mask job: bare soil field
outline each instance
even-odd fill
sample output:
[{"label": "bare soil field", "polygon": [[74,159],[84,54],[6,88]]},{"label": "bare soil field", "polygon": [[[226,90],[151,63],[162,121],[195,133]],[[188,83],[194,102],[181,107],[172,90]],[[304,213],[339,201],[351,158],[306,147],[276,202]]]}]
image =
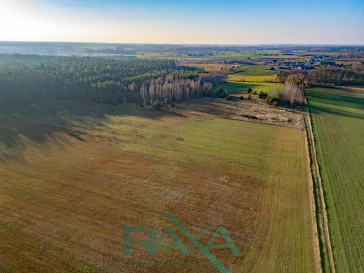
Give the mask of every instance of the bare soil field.
[{"label": "bare soil field", "polygon": [[[225,101],[208,101],[199,108],[192,102],[178,104],[173,111],[147,109],[65,101],[51,101],[0,110],[0,272],[219,272],[196,247],[189,248],[190,256],[182,256],[177,249],[158,249],[158,257],[149,257],[141,246],[132,246],[130,257],[123,257],[123,227],[150,227],[155,229],[159,238],[166,227],[172,225],[162,214],[171,212],[195,236],[202,233],[208,226],[213,228],[199,240],[205,246],[218,226],[224,226],[243,256],[233,256],[229,249],[210,249],[211,253],[231,272],[315,272],[315,265],[304,131],[290,127],[288,121],[276,121],[289,126],[280,126],[244,121],[239,115],[250,115],[249,107],[259,107],[259,102],[246,102],[246,111],[239,112],[240,102],[229,102],[221,114],[210,109],[217,103],[222,105]],[[257,118],[268,121],[269,111],[282,111],[268,108]],[[190,241],[177,231],[186,246]],[[216,238],[215,244],[226,242],[221,238]],[[174,243],[167,236],[164,243]]]}]

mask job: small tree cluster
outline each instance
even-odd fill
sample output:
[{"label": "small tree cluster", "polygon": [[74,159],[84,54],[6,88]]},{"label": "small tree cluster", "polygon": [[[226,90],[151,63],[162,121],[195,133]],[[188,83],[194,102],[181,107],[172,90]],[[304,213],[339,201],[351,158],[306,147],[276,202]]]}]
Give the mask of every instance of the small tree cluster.
[{"label": "small tree cluster", "polygon": [[216,91],[215,94],[218,98],[224,98],[228,95],[225,91],[221,86],[219,86]]},{"label": "small tree cluster", "polygon": [[232,100],[231,99],[231,96],[228,94],[227,94],[224,99],[228,101]]},{"label": "small tree cluster", "polygon": [[149,80],[143,82],[140,88],[140,95],[142,99],[144,106],[147,104],[153,104],[155,100],[163,101],[166,100],[170,102],[174,101],[187,100],[191,98],[200,97],[210,94],[213,87],[222,82],[225,81],[225,73],[215,73],[207,73],[200,74],[194,78],[186,78],[174,77],[171,75],[164,77],[153,78]]},{"label": "small tree cluster", "polygon": [[152,106],[157,109],[165,108],[169,106],[170,104],[167,99],[165,99],[161,101],[157,99],[153,102]]},{"label": "small tree cluster", "polygon": [[278,99],[272,96],[268,96],[265,100],[266,103],[271,105],[274,103],[272,102],[277,102],[277,106],[278,104]]},{"label": "small tree cluster", "polygon": [[258,97],[262,99],[266,98],[268,95],[268,94],[262,91],[261,90],[258,94]]},{"label": "small tree cluster", "polygon": [[304,75],[293,74],[289,76],[288,76],[285,83],[284,93],[283,97],[284,99],[292,104],[302,104],[304,100],[305,96],[304,83]]}]

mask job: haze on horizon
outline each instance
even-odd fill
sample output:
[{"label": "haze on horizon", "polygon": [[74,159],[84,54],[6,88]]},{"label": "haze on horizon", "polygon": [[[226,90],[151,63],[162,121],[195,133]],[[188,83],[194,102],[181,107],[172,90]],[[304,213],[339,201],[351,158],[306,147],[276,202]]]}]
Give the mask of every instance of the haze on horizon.
[{"label": "haze on horizon", "polygon": [[179,44],[340,44],[364,44],[364,0],[282,0],[278,1],[262,0],[249,1],[219,0],[153,1],[133,0],[52,0],[0,0],[0,41],[42,41],[75,42],[128,43]]}]

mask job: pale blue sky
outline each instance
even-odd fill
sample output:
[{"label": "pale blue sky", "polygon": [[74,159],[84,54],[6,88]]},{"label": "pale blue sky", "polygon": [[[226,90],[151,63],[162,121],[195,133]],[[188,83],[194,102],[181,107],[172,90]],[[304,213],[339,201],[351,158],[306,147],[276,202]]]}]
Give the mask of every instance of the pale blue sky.
[{"label": "pale blue sky", "polygon": [[364,44],[364,0],[359,0],[251,0],[208,0],[172,0],[166,1],[118,0],[0,0],[0,40],[25,41],[60,41],[138,43],[233,44]]}]

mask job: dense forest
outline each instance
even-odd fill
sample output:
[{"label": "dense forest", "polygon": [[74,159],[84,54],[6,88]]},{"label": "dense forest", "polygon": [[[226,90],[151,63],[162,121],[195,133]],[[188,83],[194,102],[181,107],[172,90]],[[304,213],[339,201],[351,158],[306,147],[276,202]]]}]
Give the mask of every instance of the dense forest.
[{"label": "dense forest", "polygon": [[224,72],[212,73],[203,73],[191,67],[177,67],[173,60],[139,60],[119,61],[102,58],[84,57],[39,56],[14,54],[15,55],[0,55],[0,103],[1,107],[38,101],[48,99],[63,99],[88,100],[97,102],[117,104],[129,101],[138,102],[142,105],[153,103],[154,99],[174,101],[205,95],[209,93],[212,87],[217,85],[225,80]]}]

